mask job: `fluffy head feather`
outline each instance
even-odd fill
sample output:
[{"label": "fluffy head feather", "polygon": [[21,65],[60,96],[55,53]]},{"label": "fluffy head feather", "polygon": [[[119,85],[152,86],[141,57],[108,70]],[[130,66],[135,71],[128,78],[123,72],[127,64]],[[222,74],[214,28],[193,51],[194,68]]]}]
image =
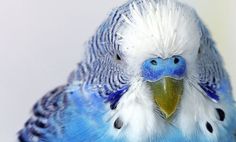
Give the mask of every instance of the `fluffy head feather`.
[{"label": "fluffy head feather", "polygon": [[201,34],[198,23],[199,21],[194,11],[190,8],[184,5],[179,3],[172,0],[162,0],[156,1],[148,0],[139,5],[139,6],[134,2],[129,5],[130,15],[123,14],[122,16],[125,20],[123,27],[119,32],[118,30],[118,35],[121,36],[120,43],[121,49],[127,59],[128,64],[132,66],[130,69],[133,71],[139,71],[141,65],[145,60],[149,58],[156,57],[166,58],[171,57],[175,55],[180,55],[184,57],[189,65],[193,65],[197,57],[198,48],[199,50]]}]

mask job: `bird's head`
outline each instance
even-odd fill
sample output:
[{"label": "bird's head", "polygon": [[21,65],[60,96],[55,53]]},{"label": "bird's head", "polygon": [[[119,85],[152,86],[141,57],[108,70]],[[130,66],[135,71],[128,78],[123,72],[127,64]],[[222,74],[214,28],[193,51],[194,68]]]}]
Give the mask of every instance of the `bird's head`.
[{"label": "bird's head", "polygon": [[[203,38],[202,33],[204,26],[194,10],[188,6],[175,0],[132,0],[114,10],[98,29],[96,33],[89,42],[89,47],[87,51],[87,55],[86,62],[79,65],[77,76],[83,80],[93,84],[100,90],[107,100],[106,102],[110,102],[112,109],[116,108],[117,104],[121,104],[124,102],[131,104],[131,102],[143,102],[148,105],[151,101],[164,119],[169,119],[176,112],[178,107],[182,101],[183,96],[186,91],[186,83],[195,81],[195,86],[199,87],[197,84],[201,78],[206,79],[206,73],[199,73],[199,60],[205,60],[205,55],[199,55]],[[205,29],[205,37],[210,36]],[[209,72],[204,67],[202,72]],[[211,51],[208,53],[217,54]]]},{"label": "bird's head", "polygon": [[141,136],[144,132],[148,135],[158,132],[163,132],[167,129],[166,126],[174,126],[178,127],[185,133],[191,133],[193,129],[200,127],[206,133],[212,133],[212,127],[209,127],[209,122],[215,122],[215,119],[211,121],[208,118],[210,112],[212,117],[215,116],[215,108],[221,108],[220,103],[214,103],[223,100],[219,93],[230,94],[230,84],[226,73],[223,67],[222,60],[207,29],[193,9],[186,5],[181,3],[176,0],[131,0],[123,5],[113,10],[107,19],[101,24],[96,33],[90,40],[88,44],[87,55],[85,61],[81,62],[75,75],[70,77],[87,83],[84,84],[93,88],[104,98],[107,105],[108,112],[108,122],[112,122],[111,126],[121,130],[122,124],[124,129],[133,141],[136,135]]}]

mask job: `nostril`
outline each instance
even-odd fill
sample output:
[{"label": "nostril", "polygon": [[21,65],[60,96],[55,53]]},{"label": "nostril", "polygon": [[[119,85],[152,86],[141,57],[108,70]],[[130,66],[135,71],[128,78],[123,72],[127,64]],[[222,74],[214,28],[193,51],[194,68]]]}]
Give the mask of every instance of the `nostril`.
[{"label": "nostril", "polygon": [[151,64],[153,65],[157,65],[157,61],[155,60],[151,60]]},{"label": "nostril", "polygon": [[174,61],[175,64],[178,64],[179,63],[179,59],[177,58],[175,58]]}]

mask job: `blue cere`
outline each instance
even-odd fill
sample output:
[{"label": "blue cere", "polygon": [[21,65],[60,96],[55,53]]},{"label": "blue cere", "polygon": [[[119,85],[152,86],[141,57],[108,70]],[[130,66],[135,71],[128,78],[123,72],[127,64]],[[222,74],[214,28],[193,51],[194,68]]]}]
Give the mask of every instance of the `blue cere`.
[{"label": "blue cere", "polygon": [[165,59],[159,58],[161,57],[156,58],[152,58],[145,61],[142,66],[142,76],[143,76],[145,80],[153,82],[157,81],[164,77],[169,77],[177,79],[182,79],[185,74],[186,70],[186,62],[184,58],[180,56],[173,56],[173,57]]}]

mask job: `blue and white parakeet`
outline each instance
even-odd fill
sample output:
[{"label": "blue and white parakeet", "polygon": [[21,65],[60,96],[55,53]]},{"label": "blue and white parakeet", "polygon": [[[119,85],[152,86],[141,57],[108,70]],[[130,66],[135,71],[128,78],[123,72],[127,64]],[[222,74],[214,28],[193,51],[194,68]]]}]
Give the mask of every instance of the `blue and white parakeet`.
[{"label": "blue and white parakeet", "polygon": [[235,141],[236,123],[236,110],[229,78],[223,66],[222,60],[216,48],[213,40],[207,29],[194,10],[186,5],[174,0],[131,0],[123,5],[113,10],[109,16],[102,24],[91,38],[86,47],[86,58],[79,63],[77,69],[71,73],[67,84],[56,88],[47,94],[39,101],[35,105],[33,109],[33,116],[26,122],[25,126],[19,133],[19,141],[24,142],[115,142],[123,141],[128,142],[171,142],[175,141],[182,142],[230,142]]}]

